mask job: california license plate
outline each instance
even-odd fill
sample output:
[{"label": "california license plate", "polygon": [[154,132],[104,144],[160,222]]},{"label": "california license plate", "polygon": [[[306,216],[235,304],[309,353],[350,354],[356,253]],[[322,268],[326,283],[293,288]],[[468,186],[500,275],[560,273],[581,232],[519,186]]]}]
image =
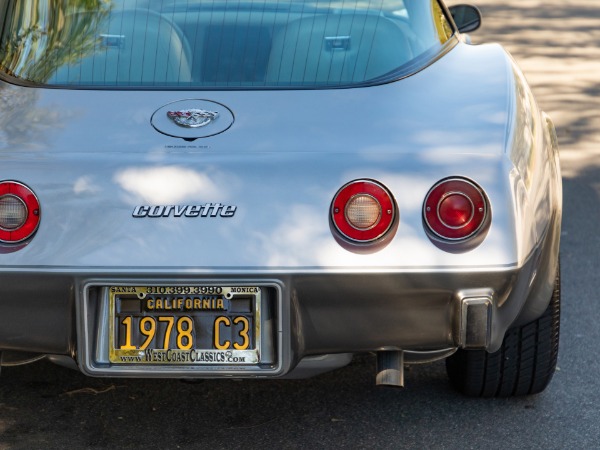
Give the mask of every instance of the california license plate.
[{"label": "california license plate", "polygon": [[230,286],[172,285],[168,286],[110,286],[109,291],[109,358],[112,363],[121,364],[224,365],[259,364],[261,287],[252,286]]}]

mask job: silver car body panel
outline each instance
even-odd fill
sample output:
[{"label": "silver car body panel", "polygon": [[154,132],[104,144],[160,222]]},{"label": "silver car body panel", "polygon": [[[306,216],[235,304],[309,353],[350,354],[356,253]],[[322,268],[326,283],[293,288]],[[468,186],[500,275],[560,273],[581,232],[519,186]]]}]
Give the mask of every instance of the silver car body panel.
[{"label": "silver car body panel", "polygon": [[[279,362],[268,374],[283,376],[305,356],[393,348],[417,351],[434,351],[460,346],[460,301],[470,292],[489,292],[491,309],[488,351],[497,350],[508,326],[538,317],[548,304],[556,270],[562,202],[556,141],[552,124],[537,108],[523,77],[500,45],[472,46],[462,43],[423,71],[396,82],[369,88],[285,91],[103,91],[27,88],[0,82],[0,98],[16,107],[0,111],[0,179],[22,181],[38,195],[43,213],[37,234],[22,249],[4,248],[0,253],[0,348],[73,355],[87,374],[137,376],[145,370],[120,371],[95,364],[93,324],[99,319],[89,308],[89,287],[137,283],[229,283],[277,286],[277,339]],[[491,207],[492,222],[482,243],[467,252],[448,252],[432,243],[424,229],[421,212],[425,195],[436,182],[448,176],[466,176],[484,189]],[[391,190],[400,211],[397,232],[384,248],[361,254],[348,251],[335,241],[328,219],[332,198],[343,184],[358,178],[375,179]],[[235,123],[224,133],[190,142],[156,132],[150,122],[153,112],[170,103],[188,99],[209,100],[227,106],[235,115]],[[208,205],[234,205],[233,217],[132,217],[136,206]],[[213,376],[208,371],[157,371],[154,376]],[[262,369],[250,368],[244,373],[227,373],[238,376],[260,376]]]}]

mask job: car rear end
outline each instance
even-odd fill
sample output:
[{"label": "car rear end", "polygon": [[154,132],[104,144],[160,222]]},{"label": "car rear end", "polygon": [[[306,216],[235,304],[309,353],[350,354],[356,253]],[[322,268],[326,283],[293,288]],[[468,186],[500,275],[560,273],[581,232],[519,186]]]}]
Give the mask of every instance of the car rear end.
[{"label": "car rear end", "polygon": [[[533,103],[526,109],[527,92],[507,55],[497,46],[470,47],[460,42],[437,1],[424,8],[407,1],[384,20],[382,36],[377,33],[379,16],[366,12],[316,14],[294,1],[283,11],[250,5],[233,11],[191,3],[187,10],[164,3],[159,10],[122,7],[101,14],[80,9],[63,11],[71,33],[90,33],[97,50],[79,49],[41,75],[36,51],[22,49],[18,65],[5,62],[18,54],[5,51],[3,66],[12,68],[0,83],[0,93],[19,108],[3,107],[1,178],[6,186],[3,231],[24,221],[33,231],[28,236],[4,237],[0,259],[0,350],[51,354],[54,361],[73,365],[91,376],[198,377],[281,377],[306,376],[346,364],[354,352],[379,352],[382,369],[447,357],[458,348],[497,351],[509,326],[538,317],[548,304],[554,283],[560,213],[555,162],[543,156],[552,146],[550,130]],[[371,65],[358,36],[369,32],[372,45],[395,30],[410,30],[391,70],[383,63]],[[267,21],[271,46],[261,68],[248,72],[235,56],[240,49],[232,30],[254,37],[242,55],[260,54]],[[409,18],[429,20],[428,33],[438,41],[425,47]],[[167,53],[150,79],[145,65],[151,51]],[[156,30],[155,43],[139,47],[141,23]],[[3,13],[16,22],[28,9],[13,2]],[[230,50],[228,63],[215,61],[213,53],[217,45]],[[350,53],[356,50],[353,72],[347,70]],[[222,34],[219,42],[210,41],[212,33]]]}]

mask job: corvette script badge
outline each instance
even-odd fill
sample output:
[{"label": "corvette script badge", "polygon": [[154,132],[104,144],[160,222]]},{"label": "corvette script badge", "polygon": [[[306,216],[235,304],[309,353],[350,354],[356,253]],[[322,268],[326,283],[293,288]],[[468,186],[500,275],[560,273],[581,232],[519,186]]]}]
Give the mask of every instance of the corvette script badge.
[{"label": "corvette script badge", "polygon": [[167,111],[167,116],[174,121],[177,125],[188,128],[197,128],[206,126],[217,119],[220,113],[199,109],[185,109],[187,110],[171,111]]}]

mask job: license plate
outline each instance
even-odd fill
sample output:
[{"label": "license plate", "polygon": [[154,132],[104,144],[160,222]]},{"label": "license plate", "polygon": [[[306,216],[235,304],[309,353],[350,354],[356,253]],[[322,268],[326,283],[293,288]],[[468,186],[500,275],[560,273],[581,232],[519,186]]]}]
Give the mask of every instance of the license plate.
[{"label": "license plate", "polygon": [[171,285],[167,286],[110,286],[109,291],[109,360],[116,364],[205,365],[238,365],[259,364],[261,288],[254,286],[185,286]]}]

